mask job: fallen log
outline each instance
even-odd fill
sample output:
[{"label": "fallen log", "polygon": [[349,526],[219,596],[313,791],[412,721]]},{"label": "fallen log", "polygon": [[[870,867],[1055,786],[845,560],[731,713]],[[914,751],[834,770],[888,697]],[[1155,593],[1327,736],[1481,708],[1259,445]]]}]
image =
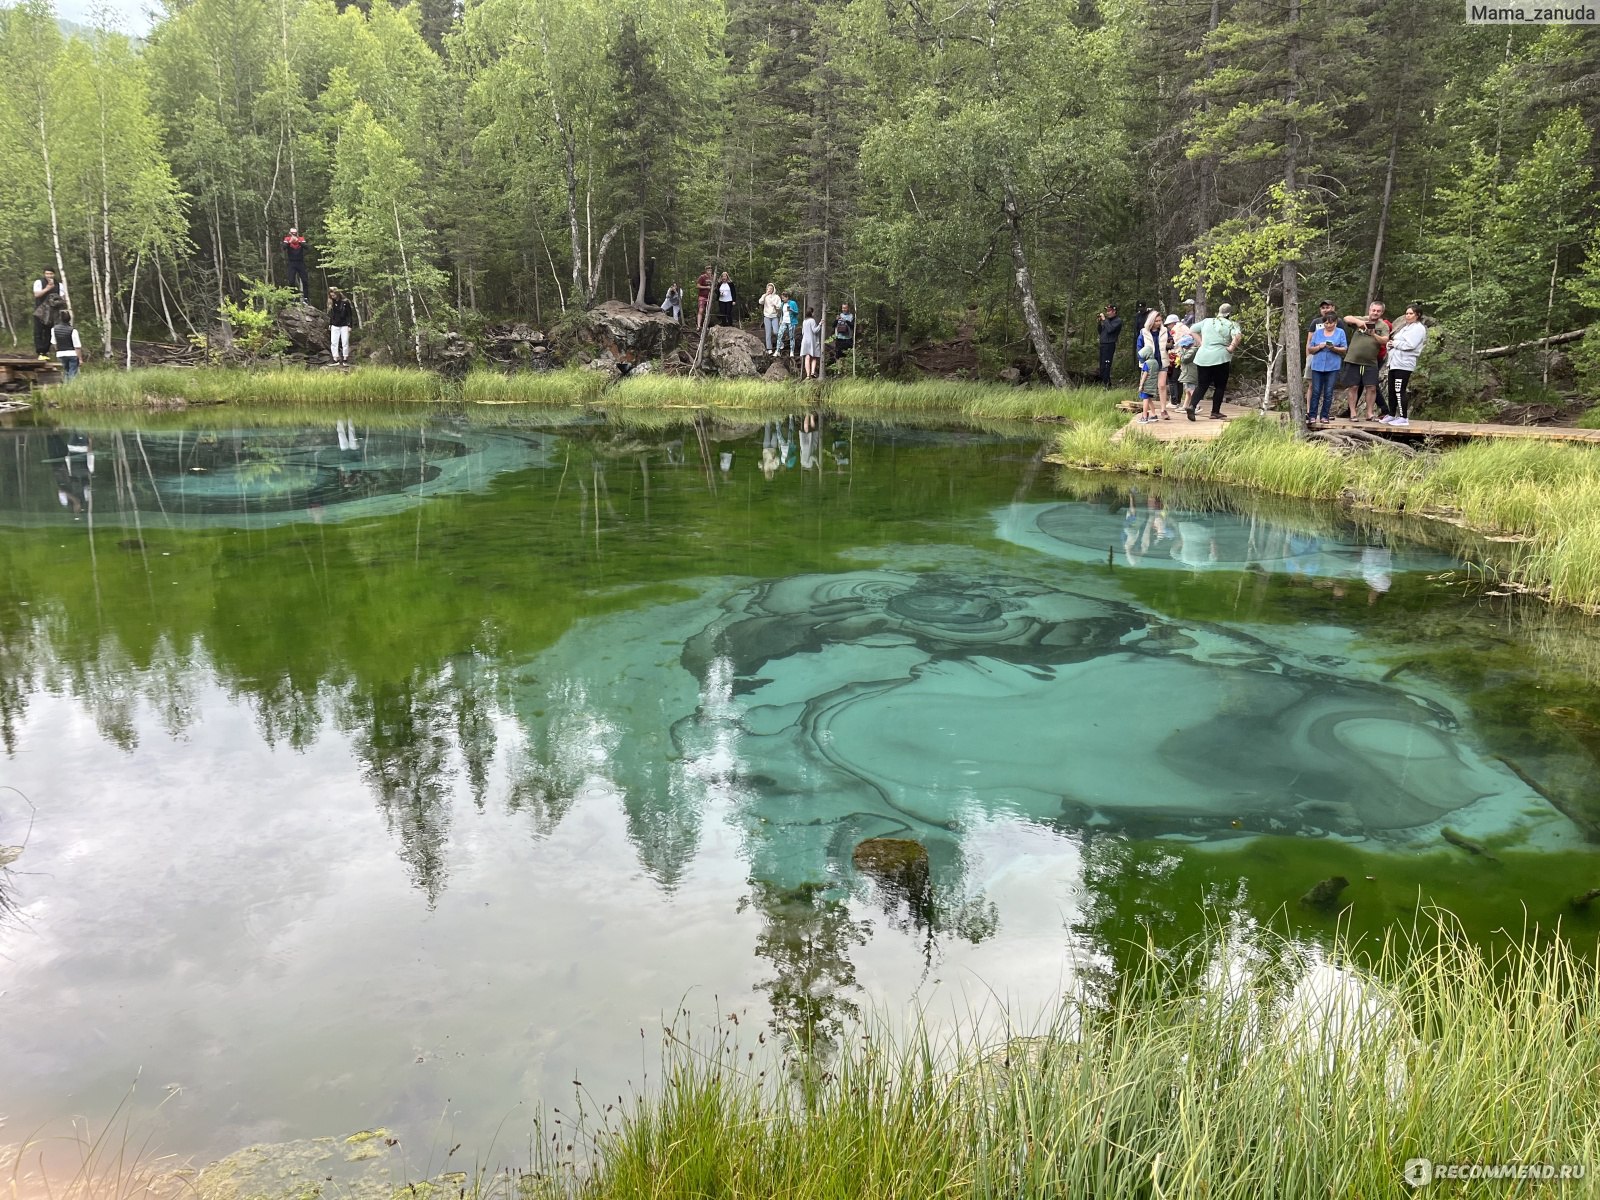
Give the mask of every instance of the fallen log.
[{"label": "fallen log", "polygon": [[1509,345],[1480,349],[1475,352],[1477,357],[1486,359],[1509,356],[1523,350],[1554,346],[1582,339],[1588,331],[1588,327],[1582,328],[1534,340]]}]

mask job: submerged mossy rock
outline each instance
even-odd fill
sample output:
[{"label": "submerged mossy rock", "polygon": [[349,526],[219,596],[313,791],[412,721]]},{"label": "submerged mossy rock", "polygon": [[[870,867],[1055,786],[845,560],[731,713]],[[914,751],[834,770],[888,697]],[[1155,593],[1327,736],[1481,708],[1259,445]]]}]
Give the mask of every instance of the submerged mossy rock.
[{"label": "submerged mossy rock", "polygon": [[858,843],[852,854],[852,860],[857,869],[895,890],[918,897],[927,891],[930,875],[928,850],[921,844],[910,839],[872,838]]}]

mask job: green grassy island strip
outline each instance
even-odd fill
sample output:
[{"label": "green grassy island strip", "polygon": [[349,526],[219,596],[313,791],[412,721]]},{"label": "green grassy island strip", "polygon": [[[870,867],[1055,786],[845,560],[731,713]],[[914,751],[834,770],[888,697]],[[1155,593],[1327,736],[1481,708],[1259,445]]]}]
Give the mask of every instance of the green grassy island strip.
[{"label": "green grassy island strip", "polygon": [[1590,447],[1532,441],[1488,441],[1407,457],[1378,448],[1352,453],[1298,440],[1275,420],[1240,420],[1213,442],[1159,442],[1135,428],[1113,441],[1128,419],[1115,405],[1127,394],[1093,388],[1059,390],[949,381],[911,383],[840,379],[817,386],[738,380],[694,381],[661,376],[626,379],[610,386],[602,373],[578,369],[509,375],[475,371],[458,384],[417,369],[369,367],[350,372],[285,369],[250,372],[227,368],[161,369],[91,373],[48,392],[50,408],[59,413],[227,404],[304,408],[354,404],[539,405],[558,408],[595,407],[620,416],[702,411],[753,416],[820,406],[841,415],[887,419],[1050,420],[1065,422],[1056,447],[1058,461],[1074,467],[1228,485],[1305,499],[1338,501],[1377,512],[1398,512],[1444,519],[1497,539],[1482,550],[1482,565],[1490,577],[1546,595],[1553,603],[1600,609],[1600,458]]}]

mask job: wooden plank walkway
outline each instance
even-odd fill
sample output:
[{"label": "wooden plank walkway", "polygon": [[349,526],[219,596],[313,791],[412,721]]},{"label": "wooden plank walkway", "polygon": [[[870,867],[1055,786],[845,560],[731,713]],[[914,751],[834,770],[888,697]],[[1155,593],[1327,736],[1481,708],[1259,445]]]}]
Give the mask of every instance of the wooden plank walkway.
[{"label": "wooden plank walkway", "polygon": [[35,385],[59,383],[64,375],[56,359],[42,360],[35,355],[16,353],[0,353],[0,392],[11,392],[26,391]]},{"label": "wooden plank walkway", "polygon": [[[1408,426],[1396,427],[1378,422],[1337,420],[1312,428],[1345,429],[1352,428],[1395,439],[1445,438],[1449,439],[1512,438],[1581,442],[1600,445],[1600,430],[1558,426],[1516,425],[1435,421],[1413,419]],[[1194,422],[1187,420],[1181,409],[1170,409],[1172,419],[1139,425],[1136,407],[1132,418],[1112,439],[1119,440],[1130,429],[1138,429],[1159,441],[1208,440],[1218,437],[1227,426],[1227,421],[1210,420],[1203,410]],[[1290,417],[1284,412],[1264,413],[1254,406],[1225,404],[1223,410],[1231,420],[1260,414],[1286,423]]]}]

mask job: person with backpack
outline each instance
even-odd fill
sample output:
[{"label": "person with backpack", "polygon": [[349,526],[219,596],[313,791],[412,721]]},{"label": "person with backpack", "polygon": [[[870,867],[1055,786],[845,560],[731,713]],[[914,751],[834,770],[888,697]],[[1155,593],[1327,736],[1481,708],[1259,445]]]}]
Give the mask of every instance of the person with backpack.
[{"label": "person with backpack", "polygon": [[34,303],[34,349],[39,358],[48,359],[51,355],[51,330],[56,321],[56,313],[65,303],[65,295],[52,269],[46,268],[33,283],[32,292]]},{"label": "person with backpack", "polygon": [[1199,346],[1194,360],[1198,369],[1196,389],[1188,398],[1184,413],[1190,421],[1195,421],[1198,404],[1210,390],[1212,398],[1211,420],[1227,420],[1222,410],[1232,357],[1242,340],[1242,332],[1238,324],[1232,320],[1232,306],[1226,303],[1219,306],[1217,316],[1200,321],[1196,330]]},{"label": "person with backpack", "polygon": [[74,378],[80,370],[81,342],[78,332],[72,323],[71,311],[63,308],[58,311],[57,321],[50,332],[56,358],[63,370],[66,379]]},{"label": "person with backpack", "polygon": [[777,355],[782,358],[786,346],[791,360],[797,356],[799,335],[799,307],[796,299],[785,293],[780,295],[781,304]]},{"label": "person with backpack", "polygon": [[834,344],[836,361],[842,358],[853,349],[855,333],[855,316],[849,303],[843,303],[836,319],[832,340]]},{"label": "person with backpack", "polygon": [[354,306],[338,287],[331,287],[328,293],[327,313],[330,337],[330,353],[335,364],[349,365],[349,341],[354,319]]}]

